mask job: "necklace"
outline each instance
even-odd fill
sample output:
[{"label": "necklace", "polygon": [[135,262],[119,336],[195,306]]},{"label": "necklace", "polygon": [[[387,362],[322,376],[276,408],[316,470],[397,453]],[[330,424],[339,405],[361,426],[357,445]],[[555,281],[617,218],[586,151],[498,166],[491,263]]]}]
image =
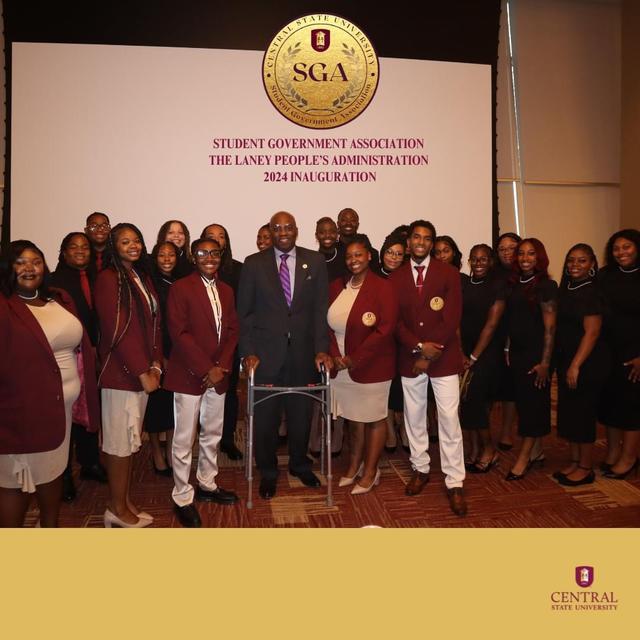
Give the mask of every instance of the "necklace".
[{"label": "necklace", "polygon": [[361,288],[364,282],[364,280],[357,285],[354,285],[353,283],[353,279],[352,277],[349,281],[349,285],[351,289],[357,289]]},{"label": "necklace", "polygon": [[523,280],[521,276],[519,280],[520,282],[520,283],[524,284],[529,282],[535,278],[535,274],[531,276],[528,279],[524,280]]},{"label": "necklace", "polygon": [[325,257],[325,262],[328,263],[333,261],[337,256],[337,249],[338,248],[334,247],[334,253],[332,257],[328,259],[326,258]]},{"label": "necklace", "polygon": [[381,273],[387,276],[389,276],[391,272],[387,272],[384,268],[384,266],[381,266],[380,269]]},{"label": "necklace", "polygon": [[576,290],[584,286],[591,284],[593,282],[590,280],[588,280],[576,286],[572,287],[570,282],[567,283],[567,289],[570,291]]},{"label": "necklace", "polygon": [[19,293],[18,294],[19,297],[24,300],[34,300],[39,297],[39,292],[40,291],[36,290],[34,295],[32,296],[25,296]]},{"label": "necklace", "polygon": [[470,276],[470,283],[474,285],[478,285],[484,283],[485,280],[484,279],[476,282],[474,281],[473,276]]},{"label": "necklace", "polygon": [[164,277],[160,278],[167,284],[171,285],[172,283],[173,285],[173,281],[168,279]]},{"label": "necklace", "polygon": [[640,267],[635,267],[637,268],[627,270],[622,268],[623,267],[619,266],[619,270],[624,273],[633,273],[639,270],[640,268]]}]

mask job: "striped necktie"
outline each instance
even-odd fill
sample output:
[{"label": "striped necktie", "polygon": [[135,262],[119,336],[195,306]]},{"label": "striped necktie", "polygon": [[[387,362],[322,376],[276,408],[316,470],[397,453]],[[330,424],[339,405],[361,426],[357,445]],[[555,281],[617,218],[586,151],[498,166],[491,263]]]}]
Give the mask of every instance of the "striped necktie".
[{"label": "striped necktie", "polygon": [[287,304],[290,308],[292,299],[291,288],[290,274],[288,266],[286,261],[289,257],[289,254],[281,254],[280,258],[281,260],[279,271],[280,280]]},{"label": "striped necktie", "polygon": [[419,296],[422,292],[424,282],[423,273],[425,268],[424,264],[420,266],[413,267],[417,270],[416,286]]}]

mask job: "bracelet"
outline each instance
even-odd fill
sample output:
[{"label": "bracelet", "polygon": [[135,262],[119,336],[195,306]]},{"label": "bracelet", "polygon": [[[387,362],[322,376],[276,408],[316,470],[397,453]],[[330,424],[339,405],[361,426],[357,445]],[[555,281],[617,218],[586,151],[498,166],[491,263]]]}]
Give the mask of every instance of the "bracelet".
[{"label": "bracelet", "polygon": [[159,372],[161,376],[163,374],[163,370],[159,367],[155,366],[152,366],[148,369],[151,370],[155,370]]},{"label": "bracelet", "polygon": [[478,359],[472,352],[469,357],[473,362],[477,362]]}]

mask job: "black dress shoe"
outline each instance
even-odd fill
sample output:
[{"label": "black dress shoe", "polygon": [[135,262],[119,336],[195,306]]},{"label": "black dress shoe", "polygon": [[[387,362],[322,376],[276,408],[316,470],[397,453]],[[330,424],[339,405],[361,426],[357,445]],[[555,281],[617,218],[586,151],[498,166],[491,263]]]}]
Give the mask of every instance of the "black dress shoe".
[{"label": "black dress shoe", "polygon": [[241,451],[236,447],[235,443],[222,443],[220,447],[220,451],[226,454],[230,459],[235,461],[243,459],[243,455]]},{"label": "black dress shoe", "polygon": [[201,528],[202,523],[197,509],[193,503],[181,507],[174,503],[174,510],[182,526],[186,528]]},{"label": "black dress shoe", "polygon": [[308,471],[296,472],[289,470],[289,474],[300,479],[302,483],[306,486],[311,487],[320,487],[321,483],[315,474],[309,470]]},{"label": "black dress shoe", "polygon": [[260,497],[267,500],[270,499],[276,495],[277,478],[262,478],[260,482],[259,491]]},{"label": "black dress shoe", "polygon": [[80,478],[86,480],[92,480],[103,484],[108,482],[108,479],[106,470],[100,463],[96,463],[89,466],[85,466],[81,467]]},{"label": "black dress shoe", "polygon": [[220,504],[232,504],[238,502],[238,496],[233,492],[224,490],[220,487],[218,487],[213,491],[206,490],[198,486],[195,493],[196,500],[200,501],[213,502]]},{"label": "black dress shoe", "polygon": [[66,503],[71,503],[75,499],[77,494],[76,490],[71,473],[64,472],[62,482],[62,500]]}]

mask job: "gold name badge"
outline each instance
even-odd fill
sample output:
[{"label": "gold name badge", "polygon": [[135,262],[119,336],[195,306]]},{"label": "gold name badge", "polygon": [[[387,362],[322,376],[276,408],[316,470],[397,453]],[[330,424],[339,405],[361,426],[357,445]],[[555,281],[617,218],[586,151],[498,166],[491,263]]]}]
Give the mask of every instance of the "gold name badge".
[{"label": "gold name badge", "polygon": [[441,310],[444,306],[445,304],[444,300],[440,297],[436,296],[431,299],[429,303],[432,310],[437,311]]},{"label": "gold name badge", "polygon": [[379,80],[378,58],[370,41],[360,28],[344,18],[323,14],[314,14],[302,17],[288,24],[277,33],[269,45],[263,59],[263,79],[266,92],[274,107],[285,117],[296,124],[312,129],[330,129],[346,124],[361,114],[373,99]]},{"label": "gold name badge", "polygon": [[362,317],[362,322],[365,326],[370,327],[375,325],[377,319],[375,314],[372,312],[365,312]]}]

